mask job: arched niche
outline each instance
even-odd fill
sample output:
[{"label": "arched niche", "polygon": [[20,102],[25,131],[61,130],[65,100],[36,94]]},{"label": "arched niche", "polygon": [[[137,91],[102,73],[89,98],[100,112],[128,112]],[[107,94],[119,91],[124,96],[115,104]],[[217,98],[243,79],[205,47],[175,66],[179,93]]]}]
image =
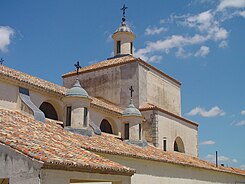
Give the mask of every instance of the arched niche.
[{"label": "arched niche", "polygon": [[181,138],[179,137],[178,136],[175,140],[174,145],[174,151],[178,152],[185,153],[184,143],[183,142]]},{"label": "arched niche", "polygon": [[101,131],[106,133],[113,134],[113,130],[112,126],[108,120],[104,119],[103,119],[100,124],[100,127]]},{"label": "arched niche", "polygon": [[44,113],[46,118],[52,119],[54,120],[58,120],[58,115],[56,110],[52,104],[48,102],[44,102],[40,105],[39,109]]}]

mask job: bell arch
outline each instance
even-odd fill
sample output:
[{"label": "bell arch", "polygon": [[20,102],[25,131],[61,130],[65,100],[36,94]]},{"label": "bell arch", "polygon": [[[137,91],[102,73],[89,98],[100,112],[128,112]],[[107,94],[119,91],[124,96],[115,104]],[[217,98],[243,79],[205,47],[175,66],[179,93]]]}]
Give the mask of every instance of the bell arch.
[{"label": "bell arch", "polygon": [[39,109],[44,113],[46,118],[52,119],[54,120],[58,120],[58,116],[57,112],[55,108],[51,103],[47,102],[43,102],[40,106]]},{"label": "bell arch", "polygon": [[185,153],[185,149],[183,141],[180,137],[177,137],[174,142],[174,151],[178,152]]},{"label": "bell arch", "polygon": [[111,124],[107,119],[103,119],[100,124],[100,127],[101,131],[106,133],[113,134],[113,129]]}]

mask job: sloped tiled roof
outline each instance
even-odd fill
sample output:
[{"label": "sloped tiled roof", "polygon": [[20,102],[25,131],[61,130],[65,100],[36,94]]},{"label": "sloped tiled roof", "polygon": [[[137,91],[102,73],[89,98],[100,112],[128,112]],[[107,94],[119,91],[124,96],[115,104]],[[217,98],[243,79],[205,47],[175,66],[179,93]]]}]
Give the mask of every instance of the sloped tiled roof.
[{"label": "sloped tiled roof", "polygon": [[132,174],[133,170],[92,153],[90,151],[97,153],[104,153],[148,160],[152,160],[161,162],[205,169],[242,175],[245,175],[245,171],[238,169],[219,166],[215,168],[215,164],[202,160],[196,157],[189,156],[181,153],[164,151],[151,146],[144,147],[144,148],[128,144],[119,139],[113,137],[103,133],[101,136],[97,135],[90,137],[74,134],[65,130],[61,127],[53,123],[48,123],[44,124],[36,121],[17,112],[1,109],[0,110],[0,142],[22,152],[32,158],[42,161],[48,165],[53,165],[57,164],[66,167],[78,170],[84,168],[92,171],[100,170],[110,172],[117,172],[127,174]]},{"label": "sloped tiled roof", "polygon": [[139,107],[140,111],[156,110],[157,110],[164,113],[176,118],[180,120],[182,120],[193,125],[198,126],[198,123],[194,122],[183,117],[170,112],[164,109],[152,104],[148,103],[145,103]]},{"label": "sloped tiled roof", "polygon": [[[128,63],[134,62],[138,62],[156,71],[162,75],[166,77],[172,81],[180,85],[181,83],[175,79],[171,77],[155,67],[143,60],[139,58],[136,58],[130,55],[125,56],[117,57],[107,59],[107,60],[102,61],[88,66],[83,67],[80,69],[79,70],[79,74],[83,73],[90,72],[102,69],[111,67]],[[67,77],[76,75],[76,71],[73,71],[63,75],[62,77],[65,78]]]},{"label": "sloped tiled roof", "polygon": [[187,166],[212,170],[237,174],[241,175],[245,175],[245,171],[235,168],[218,166],[217,168],[214,164],[207,161],[201,160],[197,157],[190,156],[182,153],[165,151],[159,149],[152,146],[148,146],[143,148],[138,146],[128,144],[118,139],[102,134],[102,136],[93,136],[92,138],[84,137],[77,136],[82,148],[92,151],[110,154],[137,158],[147,160],[151,160],[180,165]]},{"label": "sloped tiled roof", "polygon": [[5,67],[7,66],[0,65],[0,76],[6,77],[17,81],[23,82],[23,83],[32,85],[39,88],[43,89],[47,91],[51,91],[61,95],[65,94],[65,93],[67,89],[64,87],[53,83],[31,75],[15,70],[11,68]]},{"label": "sloped tiled roof", "polygon": [[[24,84],[30,85],[35,88],[42,89],[46,91],[49,91],[59,95],[64,96],[65,95],[68,88],[61,86],[34,76],[24,73],[2,65],[0,65],[0,76],[11,80],[15,82],[19,82],[18,81]],[[113,104],[107,102],[103,100],[93,97],[91,97],[92,100],[91,105],[97,106],[97,107],[106,109],[110,111],[112,111],[116,113],[121,113],[122,111],[119,107]]]},{"label": "sloped tiled roof", "polygon": [[106,173],[115,174],[132,175],[134,172],[134,170],[127,167],[104,158],[82,148],[79,142],[77,142],[77,136],[70,132],[65,130],[60,126],[53,123],[46,123],[38,122],[20,113],[4,109],[0,109],[0,143],[10,147],[15,150],[22,153],[27,156],[31,158],[44,163],[44,168],[58,168],[62,169],[79,171],[92,172]]},{"label": "sloped tiled roof", "polygon": [[[79,69],[79,73],[90,72],[98,69],[107,68],[113,66],[119,65],[136,61],[138,59],[130,55],[127,56],[121,57],[117,57],[110,59],[105,60],[88,66],[83,67]],[[68,73],[63,75],[62,77],[66,77],[74,75],[76,75],[76,71],[72,71]]]}]

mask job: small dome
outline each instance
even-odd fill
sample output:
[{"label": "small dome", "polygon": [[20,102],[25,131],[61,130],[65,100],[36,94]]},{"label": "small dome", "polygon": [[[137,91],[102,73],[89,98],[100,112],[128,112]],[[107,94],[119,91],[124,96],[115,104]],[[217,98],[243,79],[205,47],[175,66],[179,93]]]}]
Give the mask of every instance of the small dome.
[{"label": "small dome", "polygon": [[141,117],[142,116],[140,112],[132,103],[132,101],[127,108],[123,111],[122,116],[125,117],[129,117],[134,116]]},{"label": "small dome", "polygon": [[127,26],[125,22],[124,24],[123,24],[117,29],[115,33],[118,32],[128,32],[133,33],[133,32],[130,27]]},{"label": "small dome", "polygon": [[84,97],[88,98],[88,93],[82,88],[78,79],[76,79],[76,81],[73,86],[73,87],[68,90],[66,94],[66,96],[79,97]]}]

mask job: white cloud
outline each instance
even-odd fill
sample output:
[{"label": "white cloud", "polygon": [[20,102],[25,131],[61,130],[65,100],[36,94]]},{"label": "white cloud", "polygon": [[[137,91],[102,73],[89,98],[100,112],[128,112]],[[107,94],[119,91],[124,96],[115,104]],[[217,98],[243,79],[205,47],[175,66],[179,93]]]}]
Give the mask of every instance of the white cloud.
[{"label": "white cloud", "polygon": [[245,19],[245,11],[241,11],[240,13],[239,11],[240,16],[244,17]]},{"label": "white cloud", "polygon": [[206,46],[201,46],[199,50],[196,52],[194,56],[197,57],[204,57],[209,54],[210,50],[210,48]]},{"label": "white cloud", "polygon": [[175,52],[176,57],[183,58],[187,58],[191,56],[193,54],[190,52],[186,52],[181,46],[176,53]]},{"label": "white cloud", "polygon": [[204,141],[199,144],[201,145],[211,145],[215,144],[215,141],[209,140],[205,141]]},{"label": "white cloud", "polygon": [[212,24],[213,19],[213,15],[210,10],[208,11],[206,11],[201,13],[197,15],[187,17],[184,24],[185,24],[189,27],[198,28],[201,32],[202,30],[202,32],[207,30]]},{"label": "white cloud", "polygon": [[8,50],[7,47],[11,42],[11,38],[14,34],[14,30],[11,27],[7,26],[0,26],[0,51],[5,52],[9,51]]},{"label": "white cloud", "polygon": [[245,120],[242,120],[236,123],[234,124],[237,126],[245,126]]},{"label": "white cloud", "polygon": [[209,117],[224,116],[225,114],[225,112],[217,106],[216,106],[214,107],[213,107],[209,110],[208,111],[203,108],[199,107],[197,107],[193,109],[188,113],[187,114],[188,116],[192,116],[199,115],[203,117]]},{"label": "white cloud", "polygon": [[245,165],[240,165],[240,168],[243,170],[245,170]]},{"label": "white cloud", "polygon": [[145,35],[156,35],[166,31],[168,30],[166,28],[160,27],[158,28],[154,26],[155,27],[150,27],[146,28],[145,33]]},{"label": "white cloud", "polygon": [[217,11],[222,11],[226,9],[227,8],[244,8],[245,6],[245,0],[221,0],[221,1],[217,8],[219,10]]},{"label": "white cloud", "polygon": [[197,34],[191,37],[187,37],[180,35],[171,35],[173,36],[166,38],[168,39],[160,40],[159,40],[155,42],[148,42],[145,48],[140,49],[135,52],[136,55],[142,57],[147,57],[147,55],[157,51],[168,53],[170,49],[175,48],[182,48],[180,47],[191,45],[198,44],[202,43],[208,39],[204,36]]},{"label": "white cloud", "polygon": [[152,55],[154,56],[150,56],[148,60],[148,62],[153,63],[158,63],[162,60],[162,56],[156,55]]},{"label": "white cloud", "polygon": [[[236,159],[232,159],[226,156],[220,155],[222,156],[218,156],[218,161],[220,164],[223,163],[236,163],[239,161]],[[215,162],[216,158],[216,156],[212,154],[208,154],[205,158],[207,160],[213,162]]]},{"label": "white cloud", "polygon": [[207,11],[200,13],[199,14],[187,17],[184,22],[184,25],[190,27],[190,28],[194,28],[196,29],[201,33],[207,34],[207,37],[211,40],[217,41],[222,40],[224,40],[228,38],[228,31],[220,26],[220,22],[215,18],[215,12],[214,12],[210,10],[208,11]]},{"label": "white cloud", "polygon": [[223,42],[222,40],[218,46],[220,47],[218,48],[226,48],[228,45],[227,41],[223,40]]},{"label": "white cloud", "polygon": [[242,110],[241,113],[241,115],[245,115],[245,110]]}]

